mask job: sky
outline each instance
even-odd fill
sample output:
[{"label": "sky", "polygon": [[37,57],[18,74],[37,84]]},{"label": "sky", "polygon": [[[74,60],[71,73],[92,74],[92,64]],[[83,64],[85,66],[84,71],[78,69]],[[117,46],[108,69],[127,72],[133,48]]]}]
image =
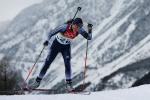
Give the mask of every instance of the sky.
[{"label": "sky", "polygon": [[44,1],[42,0],[0,0],[0,22],[10,20],[14,18],[20,11],[27,7],[32,5],[33,4],[38,3]]}]

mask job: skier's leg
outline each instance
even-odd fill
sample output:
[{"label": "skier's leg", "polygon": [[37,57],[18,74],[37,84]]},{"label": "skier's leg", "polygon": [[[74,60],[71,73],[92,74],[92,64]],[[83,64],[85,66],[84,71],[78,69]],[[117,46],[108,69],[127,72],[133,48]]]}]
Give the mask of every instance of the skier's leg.
[{"label": "skier's leg", "polygon": [[64,60],[65,68],[66,81],[69,80],[67,81],[71,81],[71,62],[70,64],[71,60],[71,52],[70,45],[66,45],[65,47],[64,45],[64,48],[61,52]]},{"label": "skier's leg", "polygon": [[70,64],[71,60],[71,52],[70,45],[66,45],[68,46],[64,46],[63,50],[60,52],[62,53],[65,65],[65,69],[66,81],[66,89],[69,91],[75,90],[74,89],[72,85],[71,69],[71,62]]},{"label": "skier's leg", "polygon": [[39,75],[34,82],[35,83],[33,83],[30,85],[28,86],[32,89],[36,89],[35,88],[39,87],[40,83],[46,72],[52,62],[55,58],[58,53],[59,52],[54,51],[56,50],[51,49],[47,57],[43,67],[41,70]]},{"label": "skier's leg", "polygon": [[59,51],[57,46],[58,46],[56,41],[54,39],[54,42],[53,42],[48,55],[44,64],[40,72],[38,77],[36,79],[34,83],[29,86],[29,87],[33,89],[39,87],[40,83],[42,79],[46,73],[46,72],[48,69],[50,65],[53,61],[57,55]]},{"label": "skier's leg", "polygon": [[59,45],[57,41],[58,40],[54,40],[50,48],[50,50],[45,62],[43,66],[37,79],[40,78],[38,79],[42,79],[46,73],[46,72],[48,69],[50,65],[53,61],[57,55],[59,51],[59,46],[58,48]]},{"label": "skier's leg", "polygon": [[58,54],[57,50],[51,49],[49,53],[43,66],[38,77],[38,78],[42,79],[46,73],[50,65],[53,61],[57,55]]}]

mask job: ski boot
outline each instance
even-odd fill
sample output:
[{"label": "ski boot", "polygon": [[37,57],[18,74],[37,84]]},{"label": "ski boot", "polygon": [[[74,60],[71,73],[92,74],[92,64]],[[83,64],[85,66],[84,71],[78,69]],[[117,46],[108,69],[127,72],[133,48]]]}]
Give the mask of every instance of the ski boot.
[{"label": "ski boot", "polygon": [[72,92],[74,89],[72,85],[72,81],[70,80],[66,80],[66,89],[68,92]]},{"label": "ski boot", "polygon": [[38,77],[37,77],[33,83],[28,87],[31,89],[35,89],[39,87],[40,85],[40,83],[42,79]]}]

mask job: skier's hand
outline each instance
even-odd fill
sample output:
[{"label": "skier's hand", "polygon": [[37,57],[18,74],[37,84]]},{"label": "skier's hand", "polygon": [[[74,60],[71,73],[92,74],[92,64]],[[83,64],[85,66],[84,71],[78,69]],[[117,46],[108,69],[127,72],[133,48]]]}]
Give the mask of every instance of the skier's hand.
[{"label": "skier's hand", "polygon": [[44,46],[48,46],[49,42],[46,40],[43,44]]},{"label": "skier's hand", "polygon": [[92,27],[93,25],[89,23],[88,22],[87,28],[88,26],[88,33],[92,33]]}]

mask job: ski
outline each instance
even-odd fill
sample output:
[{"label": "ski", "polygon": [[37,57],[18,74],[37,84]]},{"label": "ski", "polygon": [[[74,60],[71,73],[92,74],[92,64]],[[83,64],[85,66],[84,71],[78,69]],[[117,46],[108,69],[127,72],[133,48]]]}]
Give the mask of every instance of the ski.
[{"label": "ski", "polygon": [[[49,89],[24,89],[24,91],[32,92],[35,91],[48,92],[57,92],[59,90]],[[74,90],[70,91],[66,90],[69,91],[67,93],[77,94],[90,95],[92,93],[90,91],[80,90],[81,91],[77,90]]]},{"label": "ski", "polygon": [[50,92],[54,92],[58,90],[52,89],[37,89],[39,88],[34,89],[24,88],[23,91],[30,91],[28,92],[37,91]]},{"label": "ski", "polygon": [[91,91],[87,91],[85,90],[81,91],[71,90],[73,91],[68,91],[68,93],[75,94],[88,95],[92,94],[91,93]]},{"label": "ski", "polygon": [[[13,94],[22,95],[26,93],[24,92],[26,92],[30,93],[34,91],[45,92],[50,92],[54,93],[58,91],[59,90],[49,89],[35,89],[23,88],[25,89],[14,90],[6,91],[8,90],[4,91],[0,91],[0,94],[5,95],[15,95]],[[91,93],[90,91],[82,90],[75,90],[75,89],[71,91],[65,90],[68,92],[66,93],[75,94],[88,95],[92,94]]]},{"label": "ski", "polygon": [[0,91],[0,95],[14,95],[15,94],[20,95],[24,94],[24,91],[20,90],[3,90],[5,91]]},{"label": "ski", "polygon": [[35,89],[23,88],[25,89],[13,90],[0,91],[0,94],[6,94],[10,95],[17,94],[21,94],[19,95],[26,93],[24,92],[29,92],[30,93],[34,91],[48,92],[54,92],[58,90],[48,89]]},{"label": "ski", "polygon": [[[37,91],[46,93],[50,93],[54,94],[57,93],[57,95],[59,90],[55,89],[48,89],[34,88],[36,89],[28,88],[30,87],[26,84],[27,85],[23,87],[25,88],[16,89],[8,91],[0,91],[0,94],[11,94],[9,95],[17,94],[21,94],[19,95],[23,94],[27,93],[25,92],[30,93],[34,91]],[[85,87],[87,87],[92,83],[88,82],[84,84],[80,84],[77,86],[71,91],[70,91],[66,89],[67,90],[63,92],[64,94],[64,92],[69,93],[75,94],[90,95],[91,93],[91,91],[84,90],[87,88]],[[61,93],[60,91],[59,93]]]},{"label": "ski", "polygon": [[91,91],[89,91],[85,90],[87,86],[88,87],[90,84],[90,82],[83,84],[81,84],[79,85],[74,88],[74,90],[70,91],[67,92],[70,93],[77,94],[90,95],[91,93]]}]

